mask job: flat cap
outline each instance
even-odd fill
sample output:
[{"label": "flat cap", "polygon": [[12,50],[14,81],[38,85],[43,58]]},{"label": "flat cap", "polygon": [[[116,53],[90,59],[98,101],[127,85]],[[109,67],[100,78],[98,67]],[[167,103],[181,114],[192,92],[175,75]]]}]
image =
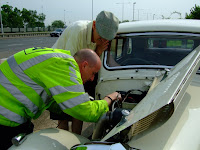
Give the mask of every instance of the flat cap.
[{"label": "flat cap", "polygon": [[119,20],[116,16],[115,17],[113,13],[106,11],[102,11],[97,15],[96,22],[96,29],[98,34],[103,38],[107,40],[111,40],[115,38],[118,28],[119,24]]}]

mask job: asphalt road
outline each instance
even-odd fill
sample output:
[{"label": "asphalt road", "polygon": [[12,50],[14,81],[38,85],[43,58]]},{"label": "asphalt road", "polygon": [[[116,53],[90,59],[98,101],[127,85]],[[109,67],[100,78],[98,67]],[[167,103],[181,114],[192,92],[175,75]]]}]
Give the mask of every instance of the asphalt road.
[{"label": "asphalt road", "polygon": [[55,43],[58,38],[59,37],[52,37],[48,36],[50,37],[34,37],[14,38],[10,38],[0,39],[0,59],[2,58],[6,58],[15,53],[24,49],[32,47],[52,47],[54,43]]}]

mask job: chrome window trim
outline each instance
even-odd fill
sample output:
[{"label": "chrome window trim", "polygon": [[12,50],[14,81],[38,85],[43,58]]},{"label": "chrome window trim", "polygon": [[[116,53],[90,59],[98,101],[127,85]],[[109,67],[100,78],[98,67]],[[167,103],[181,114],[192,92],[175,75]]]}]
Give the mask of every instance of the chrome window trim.
[{"label": "chrome window trim", "polygon": [[[148,69],[146,68],[151,69],[170,69],[174,67],[174,66],[158,65],[136,65],[122,66],[118,66],[112,67],[108,66],[106,62],[107,62],[107,56],[108,52],[107,50],[104,52],[103,65],[106,70],[115,70],[132,69]],[[196,33],[187,33],[183,32],[185,33],[175,32],[147,32],[143,33],[120,33],[116,36],[117,38],[124,37],[140,36],[153,35],[157,36],[158,35],[172,35],[183,36],[200,37],[200,34]],[[197,73],[200,73],[200,70],[198,70]]]}]

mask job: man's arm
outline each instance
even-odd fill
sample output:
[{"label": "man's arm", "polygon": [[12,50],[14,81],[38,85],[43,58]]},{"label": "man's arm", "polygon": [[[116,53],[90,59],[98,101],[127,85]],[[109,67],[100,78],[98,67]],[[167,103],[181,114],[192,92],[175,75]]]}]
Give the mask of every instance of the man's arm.
[{"label": "man's arm", "polygon": [[[111,104],[111,100],[107,97],[105,97],[105,100],[99,100],[91,101],[89,100],[89,96],[85,93],[84,88],[82,84],[81,76],[79,71],[78,68],[74,67],[76,65],[70,65],[72,60],[69,63],[69,60],[65,59],[57,60],[56,58],[53,62],[46,67],[42,70],[41,71],[39,77],[40,79],[46,87],[45,89],[48,89],[48,93],[50,92],[53,98],[62,110],[64,112],[68,114],[77,119],[90,122],[94,122],[98,121],[99,117],[109,110],[108,104],[109,105]],[[113,100],[116,99],[117,92],[109,95]]]}]

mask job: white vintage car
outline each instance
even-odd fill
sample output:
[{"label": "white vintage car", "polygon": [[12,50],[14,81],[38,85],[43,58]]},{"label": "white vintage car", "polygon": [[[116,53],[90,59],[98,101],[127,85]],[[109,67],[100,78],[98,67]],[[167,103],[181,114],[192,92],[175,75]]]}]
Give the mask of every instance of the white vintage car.
[{"label": "white vintage car", "polygon": [[15,143],[10,149],[69,149],[76,150],[80,149],[89,150],[93,149],[98,150],[129,150],[133,149],[148,150],[196,150],[200,149],[200,131],[199,127],[200,123],[200,77],[199,73],[200,61],[200,21],[196,20],[187,20],[182,19],[178,20],[164,20],[142,21],[123,23],[119,25],[118,33],[115,39],[111,41],[110,48],[102,56],[102,67],[98,75],[98,83],[96,87],[96,99],[101,99],[108,94],[116,91],[120,91],[123,97],[123,101],[116,102],[111,106],[110,111],[100,119],[96,126],[91,139],[87,139],[81,136],[59,129],[45,129],[31,134]]}]

